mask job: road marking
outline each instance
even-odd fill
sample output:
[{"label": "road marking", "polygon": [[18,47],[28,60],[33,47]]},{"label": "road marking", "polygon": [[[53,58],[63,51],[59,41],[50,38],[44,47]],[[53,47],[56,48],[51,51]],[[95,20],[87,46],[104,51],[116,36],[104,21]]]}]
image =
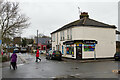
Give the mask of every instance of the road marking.
[{"label": "road marking", "polygon": [[49,77],[52,78],[57,78],[55,77]]},{"label": "road marking", "polygon": [[16,66],[21,66],[25,64],[19,64]]}]

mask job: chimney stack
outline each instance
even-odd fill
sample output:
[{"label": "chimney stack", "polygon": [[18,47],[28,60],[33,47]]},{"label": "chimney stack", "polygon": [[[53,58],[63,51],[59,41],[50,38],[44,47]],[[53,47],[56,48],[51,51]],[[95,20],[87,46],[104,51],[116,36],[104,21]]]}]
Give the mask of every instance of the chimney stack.
[{"label": "chimney stack", "polygon": [[80,19],[84,18],[85,17],[89,18],[88,12],[81,12]]}]

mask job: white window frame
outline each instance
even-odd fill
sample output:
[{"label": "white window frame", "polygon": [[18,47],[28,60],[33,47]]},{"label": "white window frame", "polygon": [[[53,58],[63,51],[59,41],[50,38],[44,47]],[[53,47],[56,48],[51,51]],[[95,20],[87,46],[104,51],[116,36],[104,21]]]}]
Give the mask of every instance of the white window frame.
[{"label": "white window frame", "polygon": [[67,31],[67,40],[69,40],[69,28]]},{"label": "white window frame", "polygon": [[64,31],[61,31],[60,34],[60,39],[61,41],[64,40]]},{"label": "white window frame", "polygon": [[62,30],[60,33],[60,39],[62,42]]},{"label": "white window frame", "polygon": [[70,28],[70,38],[72,41],[72,28]]},{"label": "white window frame", "polygon": [[55,42],[55,34],[53,34],[52,37],[52,42]]},{"label": "white window frame", "polygon": [[64,34],[64,30],[62,33],[63,33],[63,37],[62,35],[64,41],[65,39]]}]

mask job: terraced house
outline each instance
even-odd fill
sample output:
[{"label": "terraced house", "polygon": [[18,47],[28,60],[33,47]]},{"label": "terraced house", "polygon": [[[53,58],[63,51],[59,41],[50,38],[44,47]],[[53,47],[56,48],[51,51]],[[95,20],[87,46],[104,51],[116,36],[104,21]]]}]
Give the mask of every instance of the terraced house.
[{"label": "terraced house", "polygon": [[89,16],[87,12],[82,12],[80,16],[80,19],[70,23],[66,25],[51,33],[52,39],[52,50],[57,50],[61,51],[63,55],[61,56],[65,57],[77,59],[88,59],[105,58],[112,58],[114,55],[116,51],[116,27],[113,25],[106,24],[89,18]]}]

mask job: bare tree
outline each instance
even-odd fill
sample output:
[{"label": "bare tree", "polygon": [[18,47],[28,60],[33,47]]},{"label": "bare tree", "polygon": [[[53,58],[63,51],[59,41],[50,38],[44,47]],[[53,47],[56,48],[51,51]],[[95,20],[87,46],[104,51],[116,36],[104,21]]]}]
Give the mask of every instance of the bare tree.
[{"label": "bare tree", "polygon": [[39,32],[38,37],[42,37],[46,35],[42,34],[44,33],[40,33]]},{"label": "bare tree", "polygon": [[11,2],[2,2],[0,6],[0,20],[1,34],[2,40],[7,37],[13,37],[15,34],[20,32],[20,30],[28,27],[29,23],[27,23],[27,22],[29,18],[24,15],[20,13],[19,8],[19,3]]}]

